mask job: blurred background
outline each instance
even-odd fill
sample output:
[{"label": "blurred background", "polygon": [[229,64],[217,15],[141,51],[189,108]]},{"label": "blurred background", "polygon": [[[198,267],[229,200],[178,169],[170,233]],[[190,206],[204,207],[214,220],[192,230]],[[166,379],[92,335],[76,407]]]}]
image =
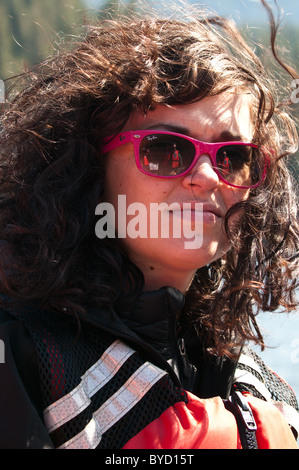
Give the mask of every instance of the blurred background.
[{"label": "blurred background", "polygon": [[[3,86],[3,80],[20,73],[45,59],[67,43],[75,40],[84,30],[85,24],[90,21],[100,20],[108,14],[113,16],[119,13],[125,13],[139,8],[139,2],[134,1],[66,0],[0,0],[0,86]],[[259,322],[265,334],[265,340],[269,347],[261,354],[266,363],[291,384],[299,398],[299,312],[288,315],[276,312],[259,315]],[[264,54],[264,59],[268,61],[272,54],[268,53],[270,40],[268,18],[259,0],[203,0],[198,2],[190,0],[191,4],[199,4],[221,15],[234,19],[247,40],[253,43],[258,56]],[[280,15],[281,29],[279,35],[280,56],[299,71],[299,15],[298,0],[277,0],[278,8],[273,0],[268,0],[276,17]],[[299,181],[299,159],[297,154],[290,159],[289,164],[296,180]],[[147,0],[142,3],[161,9],[161,2],[157,0]],[[163,12],[167,17],[167,4],[172,6],[177,2],[164,0]],[[299,119],[299,103],[293,107],[294,116]],[[269,67],[275,67],[270,60]],[[266,54],[260,46],[265,48]]]}]

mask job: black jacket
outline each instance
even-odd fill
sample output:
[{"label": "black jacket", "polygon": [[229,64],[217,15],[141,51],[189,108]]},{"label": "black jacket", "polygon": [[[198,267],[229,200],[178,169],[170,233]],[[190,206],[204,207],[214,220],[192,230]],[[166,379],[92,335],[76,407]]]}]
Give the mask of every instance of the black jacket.
[{"label": "black jacket", "polygon": [[[147,364],[152,364],[156,375],[147,391],[127,413],[122,412],[121,417],[106,426],[96,447],[109,448],[122,448],[130,439],[163,413],[168,407],[180,402],[187,403],[186,390],[202,398],[220,396],[225,399],[230,394],[237,363],[226,358],[206,357],[198,341],[196,347],[197,351],[188,351],[189,335],[194,345],[194,333],[191,328],[180,335],[177,330],[177,317],[184,304],[184,297],[177,289],[163,288],[158,291],[145,293],[137,300],[134,308],[127,311],[123,308],[95,310],[90,309],[87,315],[78,319],[65,315],[32,308],[0,310],[0,337],[5,347],[5,360],[0,366],[0,448],[56,448],[74,440],[85,428],[95,413],[120,390]],[[96,382],[103,377],[103,384],[92,392],[88,402],[84,402],[82,395],[85,391],[81,384],[87,372],[95,370]],[[75,397],[82,401],[82,406],[74,412],[63,409],[64,397]],[[285,389],[289,403],[296,407],[297,403],[289,388]],[[115,365],[110,365],[114,355],[107,355],[107,351],[117,351],[122,357],[116,356]],[[55,423],[57,408],[62,419]],[[109,381],[105,379],[106,366],[110,372]],[[91,372],[87,385],[93,381]],[[118,351],[124,345],[124,352]]]}]

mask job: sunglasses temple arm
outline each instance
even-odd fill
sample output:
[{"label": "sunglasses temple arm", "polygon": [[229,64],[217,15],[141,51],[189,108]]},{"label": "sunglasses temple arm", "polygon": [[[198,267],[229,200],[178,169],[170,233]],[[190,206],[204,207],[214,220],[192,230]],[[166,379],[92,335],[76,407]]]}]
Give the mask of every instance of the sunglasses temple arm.
[{"label": "sunglasses temple arm", "polygon": [[127,132],[116,135],[115,137],[111,136],[106,138],[103,143],[102,150],[104,152],[108,152],[122,145],[132,141],[131,136],[132,132]]}]

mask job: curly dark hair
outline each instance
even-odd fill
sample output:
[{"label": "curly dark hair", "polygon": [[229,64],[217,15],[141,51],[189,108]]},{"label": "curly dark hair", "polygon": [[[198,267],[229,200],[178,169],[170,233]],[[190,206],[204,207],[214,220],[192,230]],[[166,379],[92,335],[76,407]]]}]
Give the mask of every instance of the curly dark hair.
[{"label": "curly dark hair", "polygon": [[[198,270],[186,297],[186,306],[180,321],[194,324],[210,350],[228,354],[232,344],[249,339],[264,343],[256,321],[257,310],[276,310],[280,305],[289,310],[295,307],[296,274],[298,245],[298,230],[295,194],[284,157],[293,152],[298,142],[294,121],[279,104],[278,82],[269,77],[261,62],[231,22],[219,17],[199,16],[197,20],[192,12],[192,20],[164,19],[137,15],[119,19],[103,20],[97,24],[88,26],[85,36],[65,51],[61,51],[18,79],[10,94],[1,117],[0,150],[1,199],[0,204],[0,291],[16,304],[33,303],[40,307],[74,315],[83,314],[89,306],[111,308],[122,300],[127,305],[143,288],[143,276],[118,245],[117,240],[99,240],[95,234],[95,208],[103,195],[106,156],[101,154],[101,143],[105,137],[116,134],[122,129],[133,111],[140,110],[145,113],[159,105],[186,104],[236,88],[252,95],[252,118],[255,128],[254,141],[271,148],[271,162],[264,185],[250,191],[249,199],[229,209],[226,227],[233,245],[224,258]],[[232,232],[228,223],[230,215],[241,208],[244,213],[240,226]],[[275,53],[275,26],[272,21],[272,46]]]}]

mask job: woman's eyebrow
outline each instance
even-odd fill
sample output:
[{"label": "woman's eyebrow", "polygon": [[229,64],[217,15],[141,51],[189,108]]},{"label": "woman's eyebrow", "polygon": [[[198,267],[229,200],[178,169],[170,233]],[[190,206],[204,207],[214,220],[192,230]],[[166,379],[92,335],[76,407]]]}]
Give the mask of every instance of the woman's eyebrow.
[{"label": "woman's eyebrow", "polygon": [[[143,130],[164,130],[181,134],[188,136],[192,136],[190,129],[186,127],[174,124],[161,123],[157,123],[154,125],[148,126]],[[216,143],[219,142],[223,142],[236,141],[243,142],[248,141],[242,135],[232,131],[228,130],[223,130],[218,136],[213,138],[212,142]]]},{"label": "woman's eyebrow", "polygon": [[179,126],[181,125],[162,123],[157,123],[154,125],[152,125],[145,128],[144,130],[167,130],[165,131],[173,132],[185,135],[190,136],[190,131],[187,127]]},{"label": "woman's eyebrow", "polygon": [[213,142],[219,142],[238,141],[243,142],[247,140],[244,137],[237,133],[233,132],[229,130],[224,130],[226,131],[222,131],[220,135],[216,138],[213,139]]}]

